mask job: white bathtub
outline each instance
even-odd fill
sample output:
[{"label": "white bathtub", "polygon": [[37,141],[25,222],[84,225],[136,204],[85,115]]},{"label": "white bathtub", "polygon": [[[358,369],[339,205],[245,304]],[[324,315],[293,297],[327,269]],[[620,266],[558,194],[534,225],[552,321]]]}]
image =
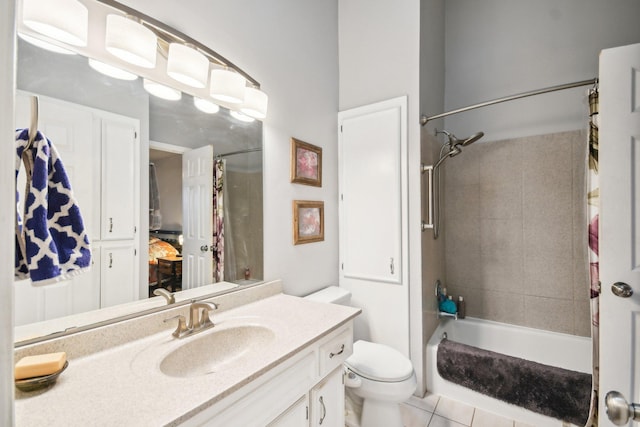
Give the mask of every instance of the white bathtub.
[{"label": "white bathtub", "polygon": [[437,345],[445,332],[450,340],[492,351],[541,363],[581,372],[591,373],[591,360],[592,356],[591,339],[587,338],[500,323],[473,318],[466,318],[461,320],[443,319],[427,344],[427,390],[432,393],[465,403],[465,404],[537,427],[559,427],[566,425],[559,420],[541,415],[517,406],[506,403],[442,379],[436,370]]}]

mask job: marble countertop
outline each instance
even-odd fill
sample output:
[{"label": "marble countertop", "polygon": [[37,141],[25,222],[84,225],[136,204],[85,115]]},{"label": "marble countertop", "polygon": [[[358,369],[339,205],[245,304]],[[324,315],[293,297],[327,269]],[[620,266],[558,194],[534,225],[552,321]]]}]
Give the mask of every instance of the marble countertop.
[{"label": "marble countertop", "polygon": [[52,388],[42,392],[23,393],[16,390],[16,425],[22,426],[116,426],[145,426],[176,425],[219,401],[283,362],[317,340],[354,318],[361,310],[350,307],[320,303],[282,294],[278,294],[270,297],[219,313],[211,312],[211,318],[217,326],[210,330],[244,322],[265,325],[274,331],[277,337],[271,344],[259,349],[260,357],[242,359],[230,369],[206,375],[190,377],[172,377],[162,374],[158,369],[161,356],[180,344],[209,332],[209,330],[177,341],[167,330],[99,352],[69,360],[69,366]]}]

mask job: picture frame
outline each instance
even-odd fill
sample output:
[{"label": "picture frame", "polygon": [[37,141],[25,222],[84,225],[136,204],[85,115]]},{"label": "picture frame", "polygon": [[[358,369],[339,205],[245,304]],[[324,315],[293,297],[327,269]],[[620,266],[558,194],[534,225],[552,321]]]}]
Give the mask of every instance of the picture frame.
[{"label": "picture frame", "polygon": [[294,245],[324,241],[324,201],[315,201],[293,200],[293,239]]},{"label": "picture frame", "polygon": [[302,141],[295,138],[291,138],[291,182],[301,184],[320,187],[322,186],[322,148]]}]

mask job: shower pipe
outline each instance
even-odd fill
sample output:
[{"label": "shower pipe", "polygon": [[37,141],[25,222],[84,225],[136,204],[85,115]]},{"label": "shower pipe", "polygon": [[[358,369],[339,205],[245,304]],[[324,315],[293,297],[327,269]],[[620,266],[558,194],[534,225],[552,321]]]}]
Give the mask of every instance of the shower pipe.
[{"label": "shower pipe", "polygon": [[432,120],[467,111],[491,105],[518,99],[541,94],[578,87],[598,84],[598,78],[593,78],[591,79],[549,87],[522,93],[504,97],[488,101],[449,111],[432,116],[421,115],[420,120],[420,124],[423,126]]}]

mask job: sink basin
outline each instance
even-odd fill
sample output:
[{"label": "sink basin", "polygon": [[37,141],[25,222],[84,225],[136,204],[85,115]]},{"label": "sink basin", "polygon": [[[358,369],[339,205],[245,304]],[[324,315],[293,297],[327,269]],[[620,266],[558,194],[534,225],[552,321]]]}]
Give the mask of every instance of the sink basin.
[{"label": "sink basin", "polygon": [[173,350],[162,359],[159,367],[161,372],[172,377],[192,377],[205,375],[223,371],[249,357],[259,355],[262,348],[271,343],[275,338],[275,334],[270,328],[259,325],[239,325],[221,329],[214,328],[196,335],[183,339],[183,344]]}]

